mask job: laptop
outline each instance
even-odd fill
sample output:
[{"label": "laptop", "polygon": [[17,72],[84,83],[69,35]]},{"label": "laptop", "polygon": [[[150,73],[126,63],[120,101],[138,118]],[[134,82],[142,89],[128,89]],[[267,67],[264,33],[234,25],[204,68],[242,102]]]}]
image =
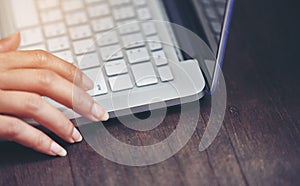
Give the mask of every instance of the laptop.
[{"label": "laptop", "polygon": [[[221,66],[223,60],[234,1],[235,0],[181,0],[177,1],[171,0],[0,0],[0,37],[8,36],[16,31],[21,31],[21,43],[20,50],[33,50],[40,49],[45,50],[75,65],[95,81],[94,89],[88,92],[94,99],[108,111],[111,117],[121,116],[149,110],[149,105],[156,109],[162,107],[195,101],[212,92],[217,85],[219,71],[215,66]],[[168,24],[160,24],[166,22],[172,22],[185,27],[190,20],[197,33],[210,48],[212,53],[203,54],[193,43],[189,37]],[[76,113],[49,98],[45,97],[48,102],[59,109],[68,117],[82,123],[89,122]],[[181,51],[183,47],[186,51]]]}]

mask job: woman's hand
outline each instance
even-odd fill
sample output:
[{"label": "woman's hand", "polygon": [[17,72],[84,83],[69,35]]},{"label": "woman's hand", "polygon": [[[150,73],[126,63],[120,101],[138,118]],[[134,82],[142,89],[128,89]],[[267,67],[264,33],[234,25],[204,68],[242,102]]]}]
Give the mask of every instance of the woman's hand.
[{"label": "woman's hand", "polygon": [[93,82],[77,68],[73,65],[44,51],[14,51],[18,48],[20,40],[20,34],[18,33],[0,41],[0,139],[11,140],[46,154],[56,156],[65,156],[66,152],[63,148],[41,131],[35,128],[23,121],[18,117],[32,118],[50,130],[69,143],[73,143],[82,141],[82,137],[78,131],[71,122],[65,115],[45,101],[41,96],[46,96],[74,110],[92,121],[108,120],[108,114],[98,105],[94,101],[85,91],[93,88]]}]

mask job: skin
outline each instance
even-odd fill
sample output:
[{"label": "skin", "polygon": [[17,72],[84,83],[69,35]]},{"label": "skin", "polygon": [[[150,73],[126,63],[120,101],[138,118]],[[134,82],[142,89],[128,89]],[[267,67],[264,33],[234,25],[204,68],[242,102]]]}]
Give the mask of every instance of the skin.
[{"label": "skin", "polygon": [[[35,128],[21,119],[24,117],[33,119],[69,143],[74,143],[82,141],[82,137],[69,119],[65,115],[45,101],[42,96],[48,97],[74,110],[91,121],[103,121],[108,119],[108,115],[101,106],[95,103],[93,99],[85,92],[93,87],[93,82],[77,68],[71,64],[44,51],[39,50],[33,51],[15,51],[19,46],[21,34],[17,33],[0,41],[0,140],[6,140],[13,141],[43,153],[54,156],[64,156],[68,153],[63,148],[43,132]],[[80,104],[80,108],[75,106]]]}]

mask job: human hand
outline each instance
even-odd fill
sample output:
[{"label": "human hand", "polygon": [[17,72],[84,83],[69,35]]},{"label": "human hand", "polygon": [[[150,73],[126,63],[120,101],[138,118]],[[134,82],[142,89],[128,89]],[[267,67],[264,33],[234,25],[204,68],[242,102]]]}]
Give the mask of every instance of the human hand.
[{"label": "human hand", "polygon": [[0,139],[14,141],[43,153],[55,156],[65,156],[67,152],[59,145],[44,133],[20,119],[21,117],[32,118],[43,126],[50,130],[69,143],[73,143],[82,141],[82,137],[79,132],[65,115],[42,99],[41,95],[48,97],[72,109],[83,116],[92,121],[105,121],[109,117],[102,107],[97,104],[85,91],[93,88],[93,82],[77,68],[73,65],[46,52],[38,50],[34,51],[14,51],[18,48],[20,41],[20,34],[18,33],[0,41]]}]

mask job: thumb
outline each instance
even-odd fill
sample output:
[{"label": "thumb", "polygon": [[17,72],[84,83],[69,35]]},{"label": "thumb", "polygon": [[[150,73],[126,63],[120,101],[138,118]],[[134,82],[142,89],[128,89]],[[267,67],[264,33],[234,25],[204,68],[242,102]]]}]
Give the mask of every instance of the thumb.
[{"label": "thumb", "polygon": [[0,53],[3,52],[13,51],[17,49],[19,47],[20,41],[20,33],[18,32],[8,37],[1,40],[0,41]]}]

